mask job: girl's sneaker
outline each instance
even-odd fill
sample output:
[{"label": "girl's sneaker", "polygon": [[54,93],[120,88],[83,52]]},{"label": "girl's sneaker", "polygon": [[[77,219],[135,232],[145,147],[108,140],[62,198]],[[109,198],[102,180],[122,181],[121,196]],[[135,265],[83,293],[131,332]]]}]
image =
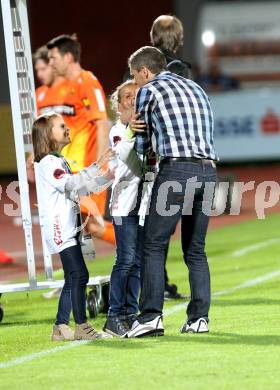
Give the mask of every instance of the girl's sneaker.
[{"label": "girl's sneaker", "polygon": [[69,341],[74,340],[74,334],[73,330],[67,325],[65,324],[62,324],[58,325],[54,325],[53,328],[53,332],[51,337],[52,341]]},{"label": "girl's sneaker", "polygon": [[84,323],[82,324],[76,324],[75,332],[74,335],[74,339],[77,340],[92,340],[108,338],[112,338],[113,337],[103,332],[98,332],[88,323]]}]

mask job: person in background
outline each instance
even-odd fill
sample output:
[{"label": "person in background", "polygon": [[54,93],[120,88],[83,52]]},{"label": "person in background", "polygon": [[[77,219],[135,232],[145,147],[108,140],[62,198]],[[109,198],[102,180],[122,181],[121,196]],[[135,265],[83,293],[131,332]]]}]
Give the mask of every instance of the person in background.
[{"label": "person in background", "polygon": [[181,22],[177,17],[169,15],[161,15],[154,20],[150,33],[151,44],[162,51],[166,59],[167,65],[168,70],[181,76],[187,78],[191,78],[191,64],[181,59],[178,55],[178,50],[183,46],[184,35],[183,26]]},{"label": "person in background", "polygon": [[[36,183],[41,195],[40,202],[45,239],[50,253],[59,253],[63,267],[65,282],[59,299],[58,310],[52,336],[52,341],[60,341],[77,339],[92,340],[107,337],[104,333],[99,333],[87,322],[86,313],[86,287],[89,277],[82,253],[80,240],[82,236],[81,216],[78,201],[80,196],[92,192],[98,191],[113,179],[109,171],[102,172],[103,167],[113,156],[113,152],[109,150],[105,151],[95,163],[94,163],[73,176],[69,165],[60,153],[63,147],[70,143],[69,130],[66,126],[61,115],[54,113],[40,115],[34,122],[32,128],[32,139],[34,151],[34,159],[37,171]],[[72,309],[76,325],[75,332],[68,326]]]},{"label": "person in background", "polygon": [[36,103],[38,115],[40,115],[52,110],[52,106],[56,107],[56,108],[63,104],[64,95],[66,91],[67,82],[63,77],[57,74],[52,66],[50,65],[48,55],[48,50],[46,46],[41,46],[43,47],[38,48],[33,55],[33,64],[37,79],[40,85],[35,91],[36,99]]},{"label": "person in background", "polygon": [[[155,19],[152,25],[150,32],[150,36],[151,44],[161,50],[165,56],[168,70],[181,76],[187,78],[192,79],[192,67],[190,63],[181,59],[178,54],[183,44],[184,35],[183,26],[181,22],[177,17],[169,15],[161,15]],[[127,67],[124,73],[123,79],[124,81],[131,77],[129,67]]]},{"label": "person in background", "polygon": [[134,141],[131,144],[128,156],[124,157],[125,150],[124,143],[126,128],[134,112],[134,103],[136,90],[137,86],[134,80],[127,80],[116,89],[111,98],[113,109],[119,117],[116,123],[111,129],[109,136],[111,146],[118,155],[118,161],[115,173],[115,179],[112,188],[110,207],[116,239],[116,261],[113,267],[110,280],[109,308],[107,320],[103,328],[104,331],[114,336],[123,336],[130,328],[135,319],[138,312],[138,301],[140,289],[140,268],[142,257],[143,227],[139,226],[139,218],[138,213],[141,194],[141,163],[133,147]]},{"label": "person in background", "polygon": [[[177,54],[179,49],[182,48],[184,36],[183,26],[181,22],[177,17],[169,15],[161,15],[154,20],[150,33],[151,44],[163,52],[167,63],[167,69],[172,72],[177,74],[185,78],[191,78],[191,64],[180,59]],[[165,264],[165,299],[176,299],[184,297],[182,294],[178,293],[178,289],[176,285],[169,282],[167,270]],[[169,243],[166,249],[166,262],[168,255]],[[175,233],[175,229],[173,233]]]},{"label": "person in background", "polygon": [[[109,123],[107,117],[105,96],[101,84],[91,72],[83,69],[80,64],[81,54],[81,47],[75,35],[61,35],[51,40],[47,43],[50,63],[56,73],[67,81],[67,87],[64,92],[63,100],[63,104],[53,108],[62,114],[67,125],[70,129],[71,144],[64,148],[62,152],[72,168],[73,172],[77,172],[90,164],[99,157],[108,145],[108,141]],[[104,191],[99,194],[95,194],[90,197],[83,197],[81,200],[81,211],[84,217],[87,221],[87,230],[94,236],[111,243],[115,244],[114,230],[111,222],[105,221],[103,217],[105,213],[107,193],[108,192]]]}]

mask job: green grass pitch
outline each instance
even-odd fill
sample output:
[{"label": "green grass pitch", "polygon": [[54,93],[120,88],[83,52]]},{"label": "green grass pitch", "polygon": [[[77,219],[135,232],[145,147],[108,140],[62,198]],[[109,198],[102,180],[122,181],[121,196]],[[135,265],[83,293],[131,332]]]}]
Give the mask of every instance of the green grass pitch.
[{"label": "green grass pitch", "polygon": [[[200,389],[235,390],[280,389],[280,376],[279,372],[280,360],[280,275],[272,273],[280,270],[280,219],[278,214],[263,220],[257,220],[211,231],[208,236],[207,245],[211,273],[213,298],[210,314],[210,333],[199,335],[180,334],[179,329],[185,319],[184,308],[177,307],[180,301],[166,302],[165,307],[167,314],[164,319],[165,337],[132,340],[112,339],[76,345],[68,343],[55,343],[50,341],[50,334],[57,307],[57,299],[47,300],[41,297],[41,292],[4,294],[1,301],[5,310],[5,316],[0,328],[0,389],[46,389],[50,390],[79,389],[105,390],[110,389],[184,389],[195,390]],[[168,264],[170,279],[178,284],[180,291],[188,294],[187,272],[182,260],[179,242],[173,241],[170,250]],[[91,275],[109,274],[114,259],[110,257],[90,262]],[[101,314],[93,323],[100,330],[106,318]]]}]

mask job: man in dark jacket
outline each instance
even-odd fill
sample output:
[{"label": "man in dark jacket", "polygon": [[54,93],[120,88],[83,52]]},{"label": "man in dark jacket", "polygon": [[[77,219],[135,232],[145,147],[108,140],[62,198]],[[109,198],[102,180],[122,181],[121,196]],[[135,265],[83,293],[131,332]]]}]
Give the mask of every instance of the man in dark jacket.
[{"label": "man in dark jacket", "polygon": [[[162,51],[166,59],[168,70],[181,76],[187,78],[191,78],[191,64],[180,59],[177,55],[178,50],[183,44],[183,37],[184,33],[182,23],[177,17],[168,15],[161,15],[155,19],[152,25],[150,33],[151,44]],[[165,299],[178,299],[186,297],[179,293],[176,285],[169,282],[167,271],[165,266]],[[129,69],[127,69],[124,75],[124,81],[130,77]],[[166,254],[166,258],[168,253],[168,247],[167,245]]]},{"label": "man in dark jacket", "polygon": [[[151,44],[162,51],[166,59],[168,70],[181,76],[187,78],[191,78],[191,64],[183,60],[177,56],[177,52],[183,44],[184,32],[182,23],[177,17],[169,15],[161,15],[154,20],[150,33]],[[177,286],[169,283],[166,267],[165,268],[165,298],[170,299],[175,298],[179,298],[182,296],[177,291]],[[166,258],[168,253],[168,246],[166,252]]]},{"label": "man in dark jacket", "polygon": [[[191,65],[190,63],[185,61],[178,57],[178,51],[183,44],[183,37],[184,33],[182,23],[177,17],[168,15],[161,15],[154,20],[150,33],[151,44],[161,50],[165,56],[168,70],[181,76],[187,78],[192,78]],[[125,81],[131,77],[129,71],[128,66],[123,77],[123,81]]]},{"label": "man in dark jacket", "polygon": [[162,51],[165,56],[167,62],[167,66],[168,70],[181,76],[187,78],[191,78],[191,65],[187,62],[178,57],[177,53],[180,48],[183,44],[183,38],[184,34],[183,27],[181,21],[177,17],[168,15],[162,15],[154,20],[150,33],[150,37],[152,45],[156,47]]}]

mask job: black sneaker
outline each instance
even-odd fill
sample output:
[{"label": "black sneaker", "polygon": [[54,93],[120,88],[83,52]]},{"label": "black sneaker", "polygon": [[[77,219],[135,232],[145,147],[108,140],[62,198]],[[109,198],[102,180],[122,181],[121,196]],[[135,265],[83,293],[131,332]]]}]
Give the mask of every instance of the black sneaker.
[{"label": "black sneaker", "polygon": [[126,315],[125,318],[125,322],[126,322],[129,329],[131,329],[132,325],[137,318],[137,314],[128,314],[130,315]]},{"label": "black sneaker", "polygon": [[178,294],[178,289],[176,285],[174,284],[170,284],[166,283],[165,285],[164,298],[165,300],[178,299],[185,299],[186,297],[187,296],[179,293]]},{"label": "black sneaker", "polygon": [[113,336],[120,337],[124,335],[129,329],[129,328],[124,318],[124,316],[108,316],[103,328],[103,331]]}]

